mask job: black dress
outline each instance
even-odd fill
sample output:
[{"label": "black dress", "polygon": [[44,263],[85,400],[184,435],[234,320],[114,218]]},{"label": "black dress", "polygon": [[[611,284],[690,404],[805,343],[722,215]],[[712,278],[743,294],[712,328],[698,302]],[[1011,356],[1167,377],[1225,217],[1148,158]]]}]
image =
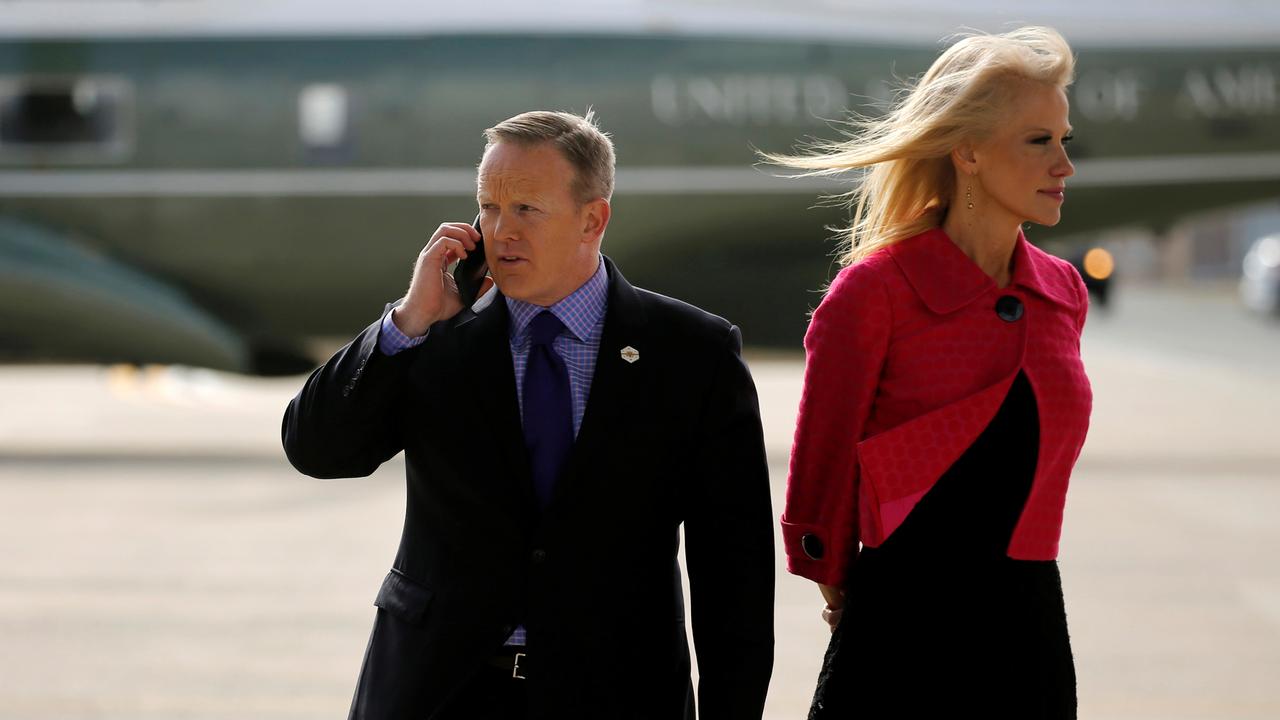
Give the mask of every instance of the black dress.
[{"label": "black dress", "polygon": [[978,439],[942,477],[879,548],[864,548],[850,570],[844,617],[831,637],[809,719],[858,718],[941,718],[965,716],[1030,719],[1076,717],[1076,686],[1057,561],[1011,560],[1005,553],[1032,484],[1037,461],[1039,426],[1035,397],[1025,375],[1019,373],[997,414]]}]

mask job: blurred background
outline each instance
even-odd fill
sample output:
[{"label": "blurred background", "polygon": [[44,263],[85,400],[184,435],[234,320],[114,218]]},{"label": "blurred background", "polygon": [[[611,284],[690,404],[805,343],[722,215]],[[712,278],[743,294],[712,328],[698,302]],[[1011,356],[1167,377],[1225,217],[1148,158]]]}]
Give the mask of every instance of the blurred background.
[{"label": "blurred background", "polygon": [[[1280,4],[1263,0],[1150,2],[1082,0],[1056,9],[1019,3],[843,0],[772,2],[606,0],[545,4],[155,0],[9,0],[0,4],[0,672],[0,718],[316,718],[345,714],[373,615],[372,598],[394,554],[404,510],[403,463],[397,458],[366,480],[318,482],[293,472],[278,445],[281,412],[308,372],[404,292],[414,256],[439,222],[471,220],[482,129],[525,109],[595,110],[618,146],[618,184],[605,248],[634,283],[697,303],[742,325],[764,416],[778,514],[804,361],[799,341],[833,265],[834,233],[849,211],[821,197],[848,189],[844,181],[790,179],[757,161],[755,150],[788,151],[805,138],[837,138],[848,111],[877,114],[901,82],[925,70],[953,32],[1042,22],[1062,30],[1079,56],[1071,98],[1076,170],[1058,228],[1029,227],[1028,238],[1082,268],[1094,300],[1082,350],[1096,391],[1092,430],[1073,480],[1061,557],[1083,718],[1280,718],[1280,262]],[[816,588],[779,570],[778,663],[767,713],[772,720],[804,717],[827,637]]]}]

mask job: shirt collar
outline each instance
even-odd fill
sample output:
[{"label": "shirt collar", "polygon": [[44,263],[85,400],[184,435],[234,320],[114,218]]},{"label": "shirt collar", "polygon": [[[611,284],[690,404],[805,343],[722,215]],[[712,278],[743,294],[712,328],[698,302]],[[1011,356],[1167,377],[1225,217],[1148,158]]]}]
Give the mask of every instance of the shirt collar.
[{"label": "shirt collar", "polygon": [[[941,228],[937,227],[890,245],[888,251],[924,303],[935,313],[944,314],[957,310],[986,293],[997,289],[994,281],[955,244]],[[1010,285],[1031,291],[1047,299],[1070,307],[1076,302],[1075,289],[1055,266],[1056,261],[1046,253],[1032,245],[1019,230],[1013,258],[1013,271]]]},{"label": "shirt collar", "polygon": [[609,278],[603,260],[599,260],[595,273],[582,285],[572,293],[548,308],[504,296],[511,317],[510,336],[513,340],[522,336],[533,318],[544,310],[550,310],[578,340],[585,342],[605,312]]}]

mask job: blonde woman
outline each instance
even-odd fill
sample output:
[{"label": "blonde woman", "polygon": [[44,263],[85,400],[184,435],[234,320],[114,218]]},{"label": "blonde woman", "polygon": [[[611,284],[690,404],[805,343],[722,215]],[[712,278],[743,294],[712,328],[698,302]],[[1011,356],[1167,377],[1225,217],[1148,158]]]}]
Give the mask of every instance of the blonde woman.
[{"label": "blonde woman", "polygon": [[851,196],[856,210],[842,269],[813,315],[805,340],[807,363],[782,523],[789,571],[818,582],[832,632],[810,717],[952,717],[966,710],[984,718],[1075,718],[1075,676],[1056,559],[1068,479],[1086,435],[1092,394],[1078,351],[1088,294],[1073,266],[1027,243],[1022,224],[1056,225],[1073,168],[1065,150],[1071,134],[1065,89],[1073,79],[1074,60],[1066,41],[1052,29],[1029,26],[1006,34],[966,36],[947,49],[884,117],[865,121],[846,140],[803,155],[770,159],[819,175],[864,170]]}]

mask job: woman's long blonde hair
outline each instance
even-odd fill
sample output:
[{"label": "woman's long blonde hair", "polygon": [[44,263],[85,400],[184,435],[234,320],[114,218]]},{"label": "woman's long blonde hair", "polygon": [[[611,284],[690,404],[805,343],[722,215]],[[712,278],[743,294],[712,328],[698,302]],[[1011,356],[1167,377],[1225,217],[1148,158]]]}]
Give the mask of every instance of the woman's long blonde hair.
[{"label": "woman's long blonde hair", "polygon": [[838,255],[844,266],[882,247],[941,224],[953,196],[955,177],[950,152],[963,142],[988,137],[1007,113],[1023,81],[1043,82],[1065,89],[1074,79],[1074,59],[1068,44],[1058,32],[1048,27],[1029,26],[1001,34],[967,34],[944,51],[913,87],[909,84],[886,114],[876,119],[854,114],[843,140],[809,143],[802,155],[761,154],[768,161],[805,171],[799,176],[831,176],[858,169],[866,169],[851,191],[842,196],[854,210],[853,221]]}]

